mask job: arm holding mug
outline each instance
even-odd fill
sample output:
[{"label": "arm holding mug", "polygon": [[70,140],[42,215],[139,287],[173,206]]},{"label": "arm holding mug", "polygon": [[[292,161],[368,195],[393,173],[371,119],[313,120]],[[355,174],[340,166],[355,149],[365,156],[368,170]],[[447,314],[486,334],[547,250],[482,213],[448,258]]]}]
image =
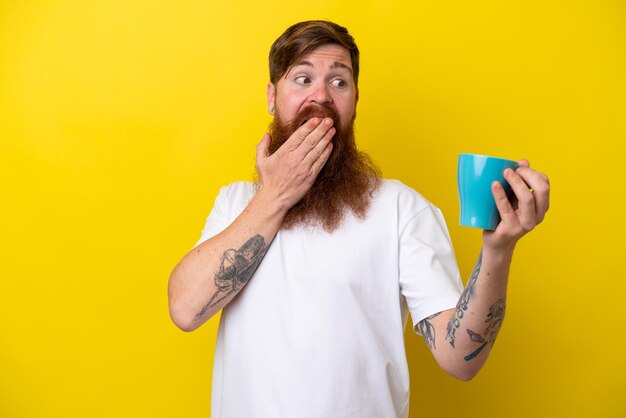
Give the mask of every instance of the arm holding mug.
[{"label": "arm holding mug", "polygon": [[502,323],[506,307],[506,293],[510,266],[517,241],[543,220],[549,207],[550,184],[547,176],[530,168],[528,160],[520,160],[518,169],[505,169],[504,177],[511,187],[515,197],[510,202],[500,182],[494,182],[491,188],[501,219],[496,230],[483,230],[483,247],[477,263],[455,309],[447,310],[431,316],[418,323],[415,330],[424,337],[432,353],[442,368],[453,376],[462,380],[469,380],[475,376],[487,359]]}]

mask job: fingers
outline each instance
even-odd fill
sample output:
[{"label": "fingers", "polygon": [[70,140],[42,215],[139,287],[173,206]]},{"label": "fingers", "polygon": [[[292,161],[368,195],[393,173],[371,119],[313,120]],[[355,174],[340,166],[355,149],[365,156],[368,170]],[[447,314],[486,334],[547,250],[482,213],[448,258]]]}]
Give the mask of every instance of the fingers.
[{"label": "fingers", "polygon": [[484,243],[493,246],[507,246],[513,244],[542,221],[549,206],[549,180],[544,174],[530,168],[529,160],[519,160],[519,167],[515,170],[509,169],[505,170],[504,177],[511,187],[515,195],[513,203],[508,199],[503,186],[500,182],[493,182],[492,187],[492,193],[502,220],[495,231],[485,231],[483,235]]},{"label": "fingers", "polygon": [[510,202],[503,187],[500,183],[496,181],[492,185],[492,193],[494,197],[496,205],[503,223],[508,223],[517,222],[516,218],[515,211]]},{"label": "fingers", "polygon": [[266,132],[263,137],[259,142],[256,147],[256,160],[257,164],[265,159],[269,156],[269,149],[271,142],[271,136]]},{"label": "fingers", "polygon": [[550,191],[549,180],[544,174],[530,168],[527,160],[521,160],[519,168],[514,171],[510,169],[505,170],[504,176],[506,180],[510,185],[518,201],[517,208],[514,212],[519,223],[526,233],[542,222],[549,207],[549,197]]},{"label": "fingers", "polygon": [[330,118],[325,118],[320,120],[316,128],[310,133],[306,137],[299,147],[298,152],[304,157],[311,154],[316,158],[318,157],[331,139],[335,132],[335,128],[333,126],[333,120]]},{"label": "fingers", "polygon": [[316,176],[322,168],[317,168],[317,162],[322,161],[322,167],[330,154],[332,147],[328,147],[332,139],[336,132],[336,129],[333,125],[334,121],[330,118],[311,118],[298,129],[292,135],[279,149],[281,155],[293,161],[309,174],[315,173]]},{"label": "fingers", "polygon": [[[331,142],[334,135],[336,131],[334,127],[326,132],[313,147],[308,150],[305,149],[301,152],[307,152],[303,159],[304,164],[312,165],[320,158]],[[308,138],[302,145],[303,149],[307,147]]]},{"label": "fingers", "polygon": [[329,118],[325,118],[321,119],[316,117],[310,119],[303,125],[295,131],[293,135],[285,142],[285,150],[297,152],[300,157],[303,158],[316,147],[316,146],[325,136],[328,132],[332,130],[334,135],[333,119]]},{"label": "fingers", "polygon": [[550,192],[550,185],[548,177],[544,174],[532,169],[528,167],[521,167],[516,170],[516,172],[525,183],[532,189],[532,193],[534,200],[537,223],[541,222],[544,218],[546,213],[549,208]]},{"label": "fingers", "polygon": [[535,201],[533,194],[528,186],[518,173],[510,169],[506,169],[504,175],[506,180],[510,185],[518,201],[518,216],[519,222],[525,231],[531,231],[537,223]]},{"label": "fingers", "polygon": [[319,157],[312,164],[310,172],[315,179],[329,158],[332,151],[333,146],[332,142],[326,144],[326,146]]},{"label": "fingers", "polygon": [[257,146],[257,169],[259,177],[259,183],[267,190],[277,196],[281,196],[281,200],[287,207],[291,207],[300,200],[310,188],[330,156],[333,148],[331,141],[336,129],[332,125],[332,119],[328,118],[327,123],[317,118],[311,118],[317,120],[309,120],[301,127],[275,152],[269,155],[269,151],[272,140],[269,134],[265,134]]}]

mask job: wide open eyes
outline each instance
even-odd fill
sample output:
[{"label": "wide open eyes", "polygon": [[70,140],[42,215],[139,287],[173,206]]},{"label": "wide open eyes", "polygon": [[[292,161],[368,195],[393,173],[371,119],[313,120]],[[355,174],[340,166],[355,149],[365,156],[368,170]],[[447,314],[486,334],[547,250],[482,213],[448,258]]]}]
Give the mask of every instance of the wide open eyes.
[{"label": "wide open eyes", "polygon": [[296,83],[299,84],[305,85],[306,84],[310,84],[311,81],[309,77],[307,76],[297,76],[295,80]]},{"label": "wide open eyes", "polygon": [[332,80],[331,84],[334,86],[342,89],[347,87],[348,85],[348,84],[345,80],[341,79],[336,79]]}]

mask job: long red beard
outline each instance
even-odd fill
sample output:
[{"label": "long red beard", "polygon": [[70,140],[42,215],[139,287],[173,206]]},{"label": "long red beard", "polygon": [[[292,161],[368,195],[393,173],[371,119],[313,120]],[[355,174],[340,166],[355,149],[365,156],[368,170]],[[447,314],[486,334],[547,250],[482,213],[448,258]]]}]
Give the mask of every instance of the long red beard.
[{"label": "long red beard", "polygon": [[312,117],[332,117],[337,131],[333,138],[333,149],[329,158],[316,179],[312,187],[304,197],[288,211],[282,223],[282,228],[289,229],[299,226],[323,227],[328,233],[338,228],[349,210],[359,218],[364,218],[373,194],[380,184],[380,170],[368,155],[357,150],[354,135],[354,118],[346,127],[342,127],[337,114],[328,106],[311,106],[306,108],[289,124],[284,123],[277,112],[270,128],[271,141],[270,154],[274,153],[306,120]]}]

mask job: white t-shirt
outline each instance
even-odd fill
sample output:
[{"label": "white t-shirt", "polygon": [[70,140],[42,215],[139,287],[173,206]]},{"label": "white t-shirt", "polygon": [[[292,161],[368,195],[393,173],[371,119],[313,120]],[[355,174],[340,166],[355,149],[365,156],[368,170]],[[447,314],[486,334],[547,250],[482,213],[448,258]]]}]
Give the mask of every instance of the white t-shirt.
[{"label": "white t-shirt", "polygon": [[[455,306],[462,291],[462,284],[445,222],[440,211],[414,190],[395,180],[383,180],[364,221],[349,214],[338,230],[328,233],[320,229],[300,228],[279,231],[254,275],[240,293],[222,312],[216,347],[213,373],[212,418],[365,418],[408,417],[409,377],[403,335],[409,311],[414,325],[428,316]],[[254,184],[247,182],[237,182],[221,189],[198,244],[222,231],[241,213],[254,194]]]}]

